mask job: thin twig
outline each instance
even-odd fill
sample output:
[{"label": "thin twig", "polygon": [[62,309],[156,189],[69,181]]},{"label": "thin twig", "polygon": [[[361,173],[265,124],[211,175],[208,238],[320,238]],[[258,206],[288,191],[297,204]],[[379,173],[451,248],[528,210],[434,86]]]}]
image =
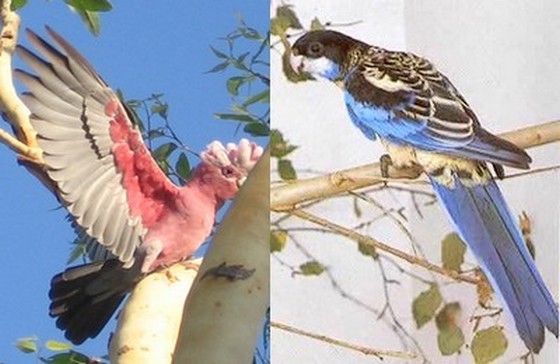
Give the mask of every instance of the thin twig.
[{"label": "thin twig", "polygon": [[305,330],[300,329],[284,324],[272,321],[271,324],[272,327],[292,333],[328,343],[329,344],[335,345],[359,352],[365,355],[372,355],[382,359],[385,357],[389,357],[403,359],[413,359],[417,358],[417,354],[398,351],[384,350],[380,350],[354,344],[344,341],[336,339],[323,335],[316,334]]},{"label": "thin twig", "polygon": [[311,214],[305,211],[299,209],[290,211],[288,213],[321,226],[325,227],[343,236],[345,236],[359,243],[381,250],[398,257],[412,264],[417,265],[450,278],[474,284],[478,284],[478,279],[468,276],[463,275],[455,271],[446,269],[414,256],[410,255],[370,237],[365,236],[356,232]]}]

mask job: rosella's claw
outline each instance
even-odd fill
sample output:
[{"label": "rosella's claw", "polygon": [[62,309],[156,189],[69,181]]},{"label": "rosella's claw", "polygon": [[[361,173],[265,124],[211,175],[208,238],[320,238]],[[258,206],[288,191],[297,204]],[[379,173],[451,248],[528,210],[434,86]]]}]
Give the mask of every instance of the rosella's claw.
[{"label": "rosella's claw", "polygon": [[385,179],[389,177],[389,167],[393,165],[393,162],[391,158],[388,154],[384,154],[379,158],[381,176]]}]

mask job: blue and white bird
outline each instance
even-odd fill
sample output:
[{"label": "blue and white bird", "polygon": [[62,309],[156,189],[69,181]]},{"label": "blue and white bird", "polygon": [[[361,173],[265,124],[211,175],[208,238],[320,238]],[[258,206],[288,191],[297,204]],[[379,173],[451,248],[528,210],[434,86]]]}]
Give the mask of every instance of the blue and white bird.
[{"label": "blue and white bird", "polygon": [[557,305],[543,281],[525,244],[520,231],[487,165],[492,163],[499,177],[503,175],[503,165],[528,170],[531,159],[524,151],[513,144],[494,135],[482,128],[474,112],[450,81],[427,60],[410,53],[389,51],[360,41],[335,31],[322,30],[308,32],[297,40],[292,47],[292,62],[300,72],[307,72],[313,76],[334,82],[342,88],[349,116],[354,125],[358,127],[366,137],[372,140],[379,138],[388,151],[389,163],[398,168],[415,166],[421,168],[428,176],[439,200],[447,212],[458,232],[474,254],[506,308],[512,315],[520,337],[531,351],[537,353],[544,345],[545,327],[558,337],[559,323]]}]

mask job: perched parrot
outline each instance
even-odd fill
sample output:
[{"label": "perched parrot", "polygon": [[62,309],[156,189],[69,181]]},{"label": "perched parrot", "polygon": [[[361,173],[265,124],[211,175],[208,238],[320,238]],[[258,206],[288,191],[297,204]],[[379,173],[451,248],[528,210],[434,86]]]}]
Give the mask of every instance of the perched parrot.
[{"label": "perched parrot", "polygon": [[79,53],[54,31],[46,27],[57,48],[27,29],[30,42],[43,55],[44,59],[22,46],[18,46],[18,54],[38,75],[16,69],[17,76],[29,90],[22,97],[31,112],[31,123],[38,133],[38,142],[43,151],[46,172],[57,187],[57,196],[73,217],[76,223],[88,237],[96,240],[102,246],[90,245],[90,252],[94,259],[92,263],[69,268],[52,279],[49,295],[51,299],[50,315],[56,318],[57,325],[71,342],[78,344],[97,335],[106,324],[126,295],[142,277],[159,268],[167,266],[190,257],[211,233],[217,212],[225,201],[234,197],[243,181],[262,153],[262,148],[246,140],[225,146],[215,141],[200,155],[201,161],[186,184],[180,187],[173,184],[161,170],[144,144],[138,127],[131,122],[126,109],[117,96]]},{"label": "perched parrot", "polygon": [[[323,30],[307,32],[295,42],[292,48],[292,62],[299,71],[307,72],[314,77],[334,82],[342,89],[350,120],[371,140],[379,138],[387,150],[391,163],[396,167],[419,166],[428,176],[441,204],[447,212],[457,231],[475,255],[494,288],[513,317],[520,336],[531,352],[539,352],[544,342],[544,326],[558,338],[558,308],[542,279],[525,244],[520,231],[487,165],[492,162],[498,175],[503,175],[503,165],[525,169],[529,168],[530,158],[523,150],[483,129],[474,112],[451,82],[427,60],[410,53],[389,51],[360,41],[335,31]],[[386,172],[382,158],[382,172]]]}]

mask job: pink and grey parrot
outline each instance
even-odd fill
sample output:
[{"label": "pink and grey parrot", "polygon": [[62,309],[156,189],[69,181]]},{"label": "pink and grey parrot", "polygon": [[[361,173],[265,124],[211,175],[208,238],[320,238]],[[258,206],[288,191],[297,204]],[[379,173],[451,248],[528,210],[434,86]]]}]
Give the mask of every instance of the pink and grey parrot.
[{"label": "pink and grey parrot", "polygon": [[38,75],[16,70],[18,77],[30,90],[22,96],[31,113],[31,123],[38,133],[38,142],[43,151],[46,172],[57,188],[57,196],[83,231],[102,246],[90,245],[90,255],[97,261],[68,269],[52,279],[50,293],[51,302],[50,315],[56,318],[57,325],[73,343],[79,344],[88,338],[96,336],[106,324],[126,295],[142,277],[159,268],[167,266],[190,257],[211,233],[217,212],[225,201],[234,197],[243,181],[262,153],[262,148],[244,139],[238,145],[213,142],[201,155],[201,162],[194,171],[190,180],[182,187],[175,186],[160,169],[143,142],[139,129],[131,121],[124,106],[119,99],[82,56],[59,35],[47,27],[47,31],[58,47],[53,46],[31,31],[27,31],[30,42],[43,55],[44,59],[22,46],[17,47],[19,55]]},{"label": "pink and grey parrot", "polygon": [[559,324],[557,306],[542,279],[529,252],[519,229],[487,165],[492,162],[498,175],[503,175],[502,165],[525,169],[529,168],[530,158],[523,150],[483,129],[475,113],[451,82],[427,60],[410,53],[391,51],[364,43],[339,32],[325,30],[309,32],[298,39],[292,47],[296,67],[316,77],[334,82],[342,88],[350,120],[372,141],[378,137],[388,150],[390,161],[397,167],[419,166],[427,174],[439,200],[459,233],[477,258],[482,268],[513,318],[520,337],[531,351],[538,352],[543,344],[545,327],[558,337]]}]

